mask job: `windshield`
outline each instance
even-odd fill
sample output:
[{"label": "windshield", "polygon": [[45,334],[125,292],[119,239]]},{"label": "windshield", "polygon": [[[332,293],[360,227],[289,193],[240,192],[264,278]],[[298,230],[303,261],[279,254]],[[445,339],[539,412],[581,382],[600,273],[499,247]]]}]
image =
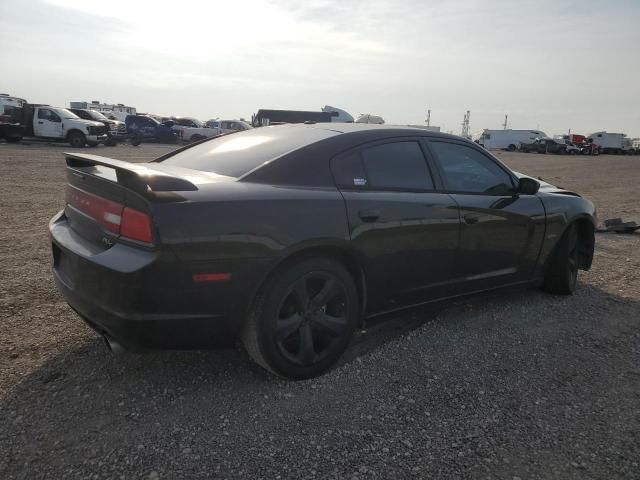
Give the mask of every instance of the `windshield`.
[{"label": "windshield", "polygon": [[90,114],[90,115],[93,119],[102,121],[107,120],[109,119],[101,113],[97,111],[93,110],[89,110]]},{"label": "windshield", "polygon": [[55,110],[62,118],[67,119],[79,119],[80,117],[72,112],[66,109],[57,109]]},{"label": "windshield", "polygon": [[257,167],[282,155],[320,140],[339,134],[338,132],[322,129],[290,125],[279,127],[263,127],[221,136],[194,146],[165,159],[162,163],[197,170],[211,172],[230,177],[240,177]]},{"label": "windshield", "polygon": [[196,119],[190,118],[177,118],[171,120],[175,122],[175,123],[182,126],[193,127],[202,128],[203,126],[202,122]]}]

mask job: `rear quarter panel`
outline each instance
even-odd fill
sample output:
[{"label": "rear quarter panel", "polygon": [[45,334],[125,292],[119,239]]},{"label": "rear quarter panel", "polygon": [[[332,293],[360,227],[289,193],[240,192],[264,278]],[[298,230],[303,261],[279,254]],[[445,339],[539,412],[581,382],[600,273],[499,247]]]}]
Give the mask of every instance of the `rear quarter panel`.
[{"label": "rear quarter panel", "polygon": [[286,187],[230,181],[203,188],[197,192],[182,192],[184,202],[155,205],[153,215],[162,244],[173,251],[176,256],[189,270],[202,272],[231,271],[234,290],[234,303],[247,304],[263,280],[278,263],[294,252],[311,246],[343,246],[348,244],[349,235],[344,202],[338,191],[330,188]]}]

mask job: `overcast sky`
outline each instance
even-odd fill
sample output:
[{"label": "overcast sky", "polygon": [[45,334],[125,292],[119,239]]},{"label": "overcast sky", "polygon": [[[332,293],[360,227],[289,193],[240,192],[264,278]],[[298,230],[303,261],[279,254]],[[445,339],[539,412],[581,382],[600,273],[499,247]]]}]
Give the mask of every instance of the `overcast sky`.
[{"label": "overcast sky", "polygon": [[414,1],[376,0],[359,1],[339,0],[209,0],[146,1],[120,0],[0,0],[0,90],[30,101],[68,106],[70,100],[95,100],[132,105],[140,111],[202,118],[247,118],[259,108],[318,110],[327,104],[348,110],[354,117],[361,113],[381,114],[388,123],[423,123],[429,107],[433,124],[458,134],[465,110],[471,110],[471,131],[500,127],[507,112],[510,128],[541,128],[549,134],[604,130],[640,136],[640,0],[508,0],[418,0]]}]

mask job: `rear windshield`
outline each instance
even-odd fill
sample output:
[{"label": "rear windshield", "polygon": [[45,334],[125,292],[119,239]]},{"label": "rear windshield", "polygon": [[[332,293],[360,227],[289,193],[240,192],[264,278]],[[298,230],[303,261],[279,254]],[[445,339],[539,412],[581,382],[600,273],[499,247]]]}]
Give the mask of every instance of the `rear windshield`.
[{"label": "rear windshield", "polygon": [[194,146],[169,157],[161,162],[166,164],[203,171],[213,172],[217,174],[233,177],[240,177],[259,166],[284,154],[321,140],[339,134],[339,132],[305,126],[287,125],[289,126],[263,127],[221,136]]}]

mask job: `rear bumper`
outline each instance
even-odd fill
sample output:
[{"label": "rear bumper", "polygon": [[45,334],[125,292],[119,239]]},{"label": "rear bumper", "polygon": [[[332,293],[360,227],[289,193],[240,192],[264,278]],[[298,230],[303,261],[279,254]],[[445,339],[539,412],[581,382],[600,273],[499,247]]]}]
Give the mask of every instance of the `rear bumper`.
[{"label": "rear bumper", "polygon": [[122,345],[125,350],[140,351],[159,349],[195,349],[219,347],[233,343],[242,324],[242,319],[235,306],[239,304],[230,281],[213,284],[193,284],[192,274],[168,251],[150,251],[118,243],[108,248],[90,243],[71,229],[63,211],[52,219],[49,226],[53,253],[53,275],[57,286],[70,306],[95,330]]}]

